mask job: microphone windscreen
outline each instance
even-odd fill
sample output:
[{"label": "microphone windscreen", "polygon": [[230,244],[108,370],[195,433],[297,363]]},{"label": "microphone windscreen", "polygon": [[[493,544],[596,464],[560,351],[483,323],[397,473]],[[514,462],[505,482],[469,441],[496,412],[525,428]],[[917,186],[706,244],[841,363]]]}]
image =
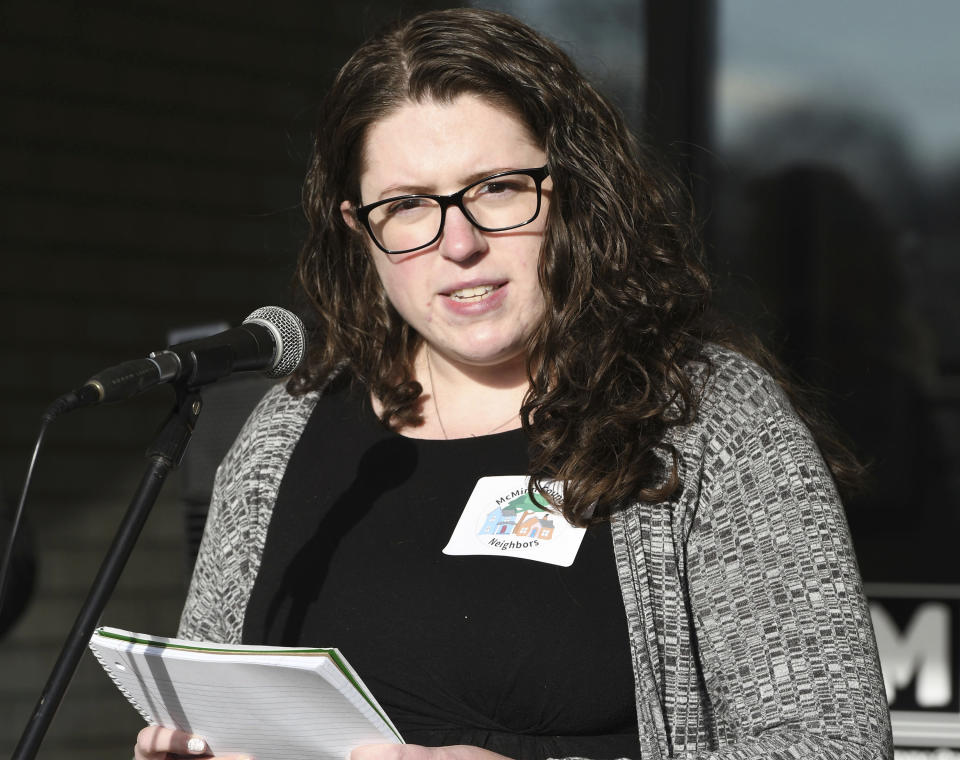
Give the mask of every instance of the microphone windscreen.
[{"label": "microphone windscreen", "polygon": [[257,309],[244,320],[244,324],[251,323],[259,324],[269,329],[275,338],[276,348],[273,363],[265,372],[267,376],[275,378],[285,377],[295,371],[302,361],[306,353],[306,332],[300,319],[290,311],[276,306],[266,306]]}]

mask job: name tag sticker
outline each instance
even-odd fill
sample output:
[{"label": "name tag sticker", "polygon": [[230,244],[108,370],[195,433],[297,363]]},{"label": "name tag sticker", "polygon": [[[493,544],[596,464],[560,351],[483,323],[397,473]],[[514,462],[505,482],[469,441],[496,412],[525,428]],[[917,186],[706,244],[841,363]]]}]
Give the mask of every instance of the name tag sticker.
[{"label": "name tag sticker", "polygon": [[[529,476],[492,476],[481,478],[477,483],[443,552],[448,555],[483,555],[522,558],[566,567],[571,565],[575,559],[586,529],[572,526],[559,514],[541,503],[542,499],[532,500],[527,491]],[[562,503],[562,485],[554,482],[546,482],[544,487]]]}]

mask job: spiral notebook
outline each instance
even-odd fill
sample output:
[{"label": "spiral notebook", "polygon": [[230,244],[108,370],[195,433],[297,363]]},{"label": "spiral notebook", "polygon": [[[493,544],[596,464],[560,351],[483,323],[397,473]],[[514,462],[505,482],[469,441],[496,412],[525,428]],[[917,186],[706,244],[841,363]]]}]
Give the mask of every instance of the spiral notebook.
[{"label": "spiral notebook", "polygon": [[210,644],[148,635],[101,626],[90,639],[91,651],[117,686],[148,723],[181,729],[204,737],[214,754],[243,753],[261,760],[302,760],[306,757],[343,760],[353,748],[365,744],[404,742],[379,704],[337,649],[307,649]]}]

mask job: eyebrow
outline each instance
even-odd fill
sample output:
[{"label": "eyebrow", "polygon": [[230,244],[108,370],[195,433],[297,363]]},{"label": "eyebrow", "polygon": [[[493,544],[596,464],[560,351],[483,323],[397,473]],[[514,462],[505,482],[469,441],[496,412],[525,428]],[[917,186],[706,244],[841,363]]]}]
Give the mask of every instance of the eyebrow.
[{"label": "eyebrow", "polygon": [[[434,188],[424,185],[413,185],[395,184],[387,187],[377,196],[373,202],[406,195],[438,195]],[[506,166],[499,168],[488,168],[469,174],[462,178],[462,183],[458,190],[482,179],[504,172],[516,170],[527,167]]]}]

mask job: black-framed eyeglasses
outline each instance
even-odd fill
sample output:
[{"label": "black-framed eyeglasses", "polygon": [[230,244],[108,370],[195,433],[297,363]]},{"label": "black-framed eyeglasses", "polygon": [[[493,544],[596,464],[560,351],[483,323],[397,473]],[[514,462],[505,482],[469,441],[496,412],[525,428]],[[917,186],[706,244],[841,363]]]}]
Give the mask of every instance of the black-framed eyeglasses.
[{"label": "black-framed eyeglasses", "polygon": [[456,206],[475,227],[485,232],[500,232],[523,226],[533,221],[540,212],[543,180],[549,175],[549,169],[545,166],[540,168],[509,170],[483,178],[450,195],[416,194],[398,196],[357,207],[354,213],[377,246],[387,254],[402,254],[428,247],[438,240],[442,234],[447,207]]}]

